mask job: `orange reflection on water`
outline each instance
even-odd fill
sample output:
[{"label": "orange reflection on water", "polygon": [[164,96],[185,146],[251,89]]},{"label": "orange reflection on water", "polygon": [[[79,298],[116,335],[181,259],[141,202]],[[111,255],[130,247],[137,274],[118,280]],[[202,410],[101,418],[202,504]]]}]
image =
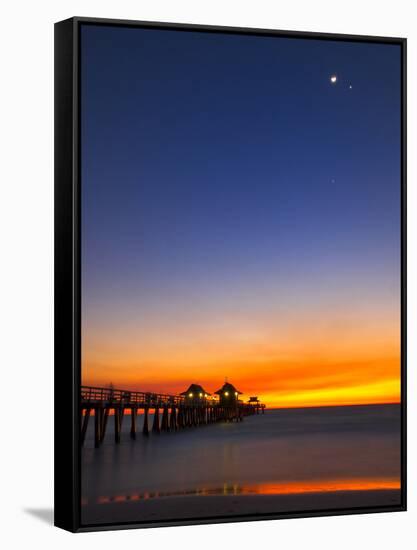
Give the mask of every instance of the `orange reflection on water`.
[{"label": "orange reflection on water", "polygon": [[243,487],[242,494],[292,494],[324,492],[349,491],[385,490],[390,489],[401,489],[400,479],[395,478],[389,479],[348,479],[326,480],[317,480],[313,481],[276,483],[275,482]]},{"label": "orange reflection on water", "polygon": [[[314,493],[324,493],[354,491],[399,490],[402,486],[399,478],[356,478],[353,479],[315,480],[305,481],[273,482],[245,485],[232,484],[234,485],[224,484],[222,487],[187,489],[188,490],[167,492],[167,491],[136,493],[128,495],[102,496],[97,499],[97,504],[102,504],[117,503],[152,499],[168,497],[189,496],[253,495],[284,495]],[[85,501],[83,505],[88,504]]]}]

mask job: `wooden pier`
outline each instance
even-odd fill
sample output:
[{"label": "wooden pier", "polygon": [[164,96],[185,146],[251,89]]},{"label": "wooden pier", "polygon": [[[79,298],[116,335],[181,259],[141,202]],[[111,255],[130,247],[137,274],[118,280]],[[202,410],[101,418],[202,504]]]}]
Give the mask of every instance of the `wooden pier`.
[{"label": "wooden pier", "polygon": [[[111,418],[114,423],[114,443],[120,443],[121,439],[122,425],[126,411],[130,411],[130,437],[135,440],[138,430],[138,412],[142,412],[142,424],[141,431],[144,436],[166,432],[175,432],[179,430],[225,421],[230,422],[234,421],[241,422],[245,416],[264,413],[265,405],[259,402],[253,403],[247,403],[237,400],[232,404],[228,405],[214,399],[191,400],[182,395],[157,394],[153,393],[122,390],[111,388],[105,388],[81,386],[81,444],[84,444],[90,419],[93,415],[94,427],[94,443],[96,448],[100,447],[105,437],[108,424]],[[153,421],[150,427],[149,414],[153,412]]]}]

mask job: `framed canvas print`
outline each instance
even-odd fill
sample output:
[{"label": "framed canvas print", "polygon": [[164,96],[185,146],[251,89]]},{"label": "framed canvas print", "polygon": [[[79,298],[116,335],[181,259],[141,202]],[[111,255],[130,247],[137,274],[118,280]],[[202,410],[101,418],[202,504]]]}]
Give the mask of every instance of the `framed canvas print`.
[{"label": "framed canvas print", "polygon": [[406,39],[75,18],[55,24],[55,524],[71,531],[78,531],[406,510],[405,371],[405,299]]}]

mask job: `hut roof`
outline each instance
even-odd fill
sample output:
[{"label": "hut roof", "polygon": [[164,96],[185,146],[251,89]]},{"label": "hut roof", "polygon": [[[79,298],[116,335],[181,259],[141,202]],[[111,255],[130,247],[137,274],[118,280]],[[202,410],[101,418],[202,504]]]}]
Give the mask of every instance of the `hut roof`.
[{"label": "hut roof", "polygon": [[243,393],[238,390],[231,384],[227,382],[221,388],[215,392],[214,393],[218,395],[225,393],[225,392],[242,394]]},{"label": "hut roof", "polygon": [[201,393],[205,394],[206,395],[210,395],[201,385],[195,384],[191,384],[187,390],[179,394],[185,396],[189,394],[189,393],[193,393],[193,395],[197,396]]}]

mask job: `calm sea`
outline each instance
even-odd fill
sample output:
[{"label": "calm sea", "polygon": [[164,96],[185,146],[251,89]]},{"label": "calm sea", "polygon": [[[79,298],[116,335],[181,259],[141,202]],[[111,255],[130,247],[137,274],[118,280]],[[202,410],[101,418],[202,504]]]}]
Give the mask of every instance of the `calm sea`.
[{"label": "calm sea", "polygon": [[[136,442],[129,439],[130,417],[125,415],[121,444],[117,445],[113,443],[113,423],[110,417],[105,441],[100,449],[93,449],[92,420],[82,454],[82,496],[84,508],[102,503],[185,495],[260,494],[277,494],[354,489],[398,488],[400,476],[400,407],[396,405],[384,405],[280,410],[268,410],[265,415],[246,417],[242,423],[224,423],[185,429],[175,433],[152,434],[147,438],[138,433]],[[140,430],[143,417],[138,416],[138,426]]]}]

